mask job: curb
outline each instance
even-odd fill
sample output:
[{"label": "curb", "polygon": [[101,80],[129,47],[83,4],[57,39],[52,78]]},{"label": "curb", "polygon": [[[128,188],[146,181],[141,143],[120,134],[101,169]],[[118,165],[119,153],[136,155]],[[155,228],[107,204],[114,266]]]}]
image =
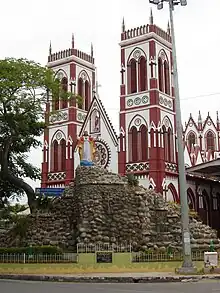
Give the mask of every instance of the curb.
[{"label": "curb", "polygon": [[60,282],[86,283],[157,283],[180,282],[197,282],[201,280],[220,280],[220,275],[214,275],[206,276],[208,275],[192,276],[163,276],[165,277],[160,276],[155,277],[151,276],[145,277],[125,277],[121,276],[117,277],[107,277],[109,276],[104,277],[94,276],[95,277],[87,276],[89,277],[83,276],[64,276],[42,275],[20,275],[4,274],[0,274],[0,279],[9,280],[37,281]]}]

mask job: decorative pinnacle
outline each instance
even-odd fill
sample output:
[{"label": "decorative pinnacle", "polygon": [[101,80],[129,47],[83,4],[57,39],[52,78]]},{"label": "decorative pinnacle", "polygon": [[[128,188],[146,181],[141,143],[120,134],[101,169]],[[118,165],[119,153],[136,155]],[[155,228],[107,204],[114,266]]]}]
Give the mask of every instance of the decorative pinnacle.
[{"label": "decorative pinnacle", "polygon": [[169,21],[168,20],[167,29],[167,33],[170,35],[171,34],[170,25]]},{"label": "decorative pinnacle", "polygon": [[198,122],[198,123],[202,123],[202,119],[200,110],[199,109]]},{"label": "decorative pinnacle", "polygon": [[154,21],[153,18],[153,14],[152,9],[151,7],[150,11],[149,24],[152,25],[153,25]]},{"label": "decorative pinnacle", "polygon": [[72,48],[74,48],[74,33],[72,33]]},{"label": "decorative pinnacle", "polygon": [[49,55],[53,54],[52,53],[52,45],[50,40],[49,51]]},{"label": "decorative pinnacle", "polygon": [[94,54],[93,47],[93,43],[91,43],[91,57],[93,57],[93,52]]},{"label": "decorative pinnacle", "polygon": [[219,123],[219,120],[218,111],[216,112],[217,118],[217,123]]},{"label": "decorative pinnacle", "polygon": [[122,32],[125,32],[125,21],[123,16],[122,27]]}]

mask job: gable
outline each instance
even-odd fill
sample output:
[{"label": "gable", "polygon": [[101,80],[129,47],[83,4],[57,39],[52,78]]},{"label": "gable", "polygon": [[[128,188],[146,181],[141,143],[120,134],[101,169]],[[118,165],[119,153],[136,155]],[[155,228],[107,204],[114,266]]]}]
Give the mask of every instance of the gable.
[{"label": "gable", "polygon": [[116,148],[118,145],[118,138],[116,133],[111,122],[105,109],[100,99],[95,96],[94,96],[92,101],[88,112],[81,129],[79,135],[81,137],[86,129],[88,131],[90,135],[95,136],[101,136],[102,139],[103,132],[107,131]]},{"label": "gable", "polygon": [[189,154],[188,149],[185,145],[184,150],[184,162],[186,166],[187,164],[187,167],[191,167],[192,165],[190,155]]}]

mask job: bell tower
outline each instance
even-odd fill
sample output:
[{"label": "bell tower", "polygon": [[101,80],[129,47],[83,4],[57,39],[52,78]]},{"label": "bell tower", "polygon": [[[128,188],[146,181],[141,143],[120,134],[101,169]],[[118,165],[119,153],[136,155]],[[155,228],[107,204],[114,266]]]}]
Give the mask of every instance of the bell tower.
[{"label": "bell tower", "polygon": [[119,170],[119,174],[134,174],[143,186],[152,188],[159,192],[164,193],[166,189],[167,197],[171,191],[173,197],[177,197],[178,183],[177,164],[175,136],[176,131],[175,122],[175,106],[174,91],[172,73],[172,48],[169,24],[166,32],[154,24],[153,14],[151,9],[149,24],[127,30],[125,28],[125,23],[123,19],[120,47],[121,47],[121,74],[120,97],[120,125]]},{"label": "bell tower", "polygon": [[70,48],[53,54],[51,44],[50,44],[48,60],[47,66],[53,70],[56,78],[60,79],[63,90],[71,92],[76,96],[82,97],[82,103],[77,103],[76,99],[64,100],[59,97],[52,97],[48,92],[48,102],[46,106],[45,119],[48,125],[44,132],[43,158],[42,169],[42,177],[41,186],[42,188],[63,187],[72,181],[74,173],[74,150],[77,138],[91,103],[95,81],[95,67],[93,53],[93,47],[91,44],[91,53],[87,54],[75,48],[75,44],[74,35],[72,35],[72,40]]}]

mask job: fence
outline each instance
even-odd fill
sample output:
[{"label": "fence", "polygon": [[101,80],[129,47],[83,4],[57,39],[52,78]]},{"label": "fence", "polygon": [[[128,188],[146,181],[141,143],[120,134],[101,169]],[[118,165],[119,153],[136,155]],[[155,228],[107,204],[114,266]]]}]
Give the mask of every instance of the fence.
[{"label": "fence", "polygon": [[78,257],[76,253],[71,253],[57,254],[51,255],[53,254],[32,254],[34,255],[27,254],[23,253],[25,254],[0,254],[0,263],[24,263],[22,264],[29,263],[77,263],[78,261]]},{"label": "fence", "polygon": [[[166,262],[172,262],[174,261],[179,262],[183,260],[183,254],[180,252],[167,252],[161,253],[139,252],[133,252],[131,245],[120,245],[118,246],[106,244],[107,245],[77,245],[77,253],[49,254],[32,254],[34,255],[26,254],[0,254],[0,263],[65,263],[79,263],[84,264],[107,263],[111,263],[123,265],[128,265],[134,263]],[[204,261],[204,251],[192,251],[192,261]],[[220,252],[218,252],[218,261],[220,261]]]},{"label": "fence", "polygon": [[[159,262],[178,261],[183,261],[183,255],[181,252],[167,253],[158,253],[160,254],[152,253],[145,253],[141,252],[143,253],[132,253],[132,261],[133,263],[146,262]],[[195,251],[193,252],[192,253],[192,260],[195,261],[204,261],[204,252],[200,251]],[[220,262],[220,253],[218,253],[218,259]]]},{"label": "fence", "polygon": [[122,245],[106,244],[87,245],[81,244],[77,244],[77,254],[80,253],[93,253],[103,251],[108,252],[121,253],[125,253],[132,252],[132,246],[129,244]]}]

